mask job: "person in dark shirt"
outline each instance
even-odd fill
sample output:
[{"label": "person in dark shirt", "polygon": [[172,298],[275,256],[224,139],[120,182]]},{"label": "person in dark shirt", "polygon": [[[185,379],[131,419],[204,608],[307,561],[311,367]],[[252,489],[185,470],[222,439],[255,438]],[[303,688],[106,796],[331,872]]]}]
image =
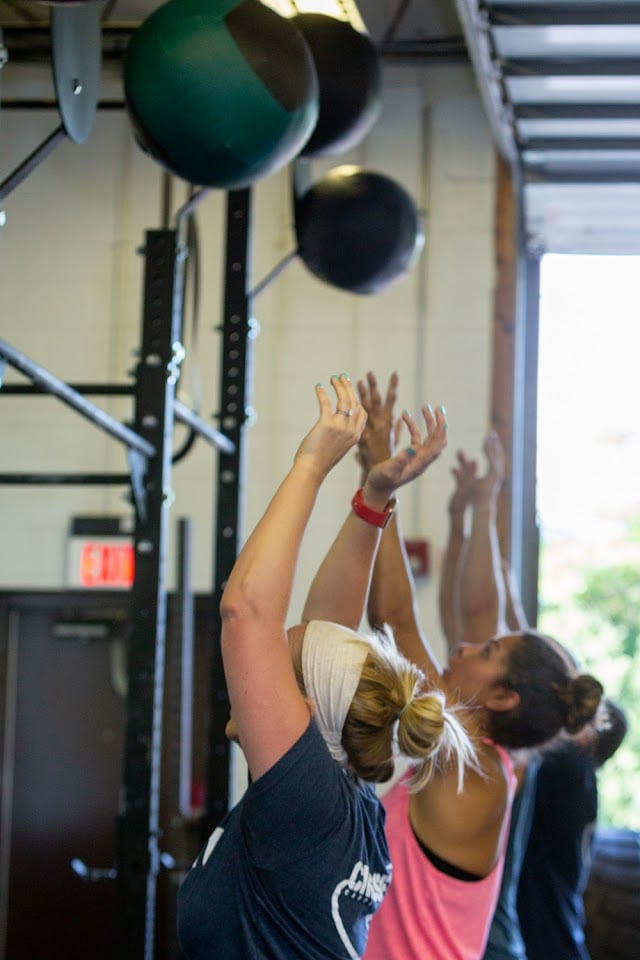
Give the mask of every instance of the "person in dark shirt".
[{"label": "person in dark shirt", "polygon": [[537,776],[532,825],[522,867],[518,892],[517,907],[528,960],[589,960],[584,931],[585,921],[583,897],[591,862],[591,847],[598,809],[597,769],[614,754],[626,734],[627,724],[625,715],[621,708],[606,697],[595,721],[577,736],[564,739],[543,754]]}]

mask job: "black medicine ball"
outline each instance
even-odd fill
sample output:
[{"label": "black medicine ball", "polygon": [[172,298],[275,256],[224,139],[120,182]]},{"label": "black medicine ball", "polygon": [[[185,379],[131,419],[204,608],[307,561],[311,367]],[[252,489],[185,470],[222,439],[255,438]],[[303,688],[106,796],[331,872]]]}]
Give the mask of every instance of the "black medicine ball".
[{"label": "black medicine ball", "polygon": [[295,224],[299,256],[310,271],[327,283],[353,293],[368,294],[378,292],[412,267],[425,239],[416,207],[408,192],[389,177],[354,166],[345,165],[334,169],[295,200]]}]

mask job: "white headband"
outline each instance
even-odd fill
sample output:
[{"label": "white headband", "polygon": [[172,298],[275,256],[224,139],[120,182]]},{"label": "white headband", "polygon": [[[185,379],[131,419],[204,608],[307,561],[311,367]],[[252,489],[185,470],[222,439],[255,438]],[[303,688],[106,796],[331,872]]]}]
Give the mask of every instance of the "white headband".
[{"label": "white headband", "polygon": [[360,679],[365,660],[371,649],[370,644],[353,631],[341,625],[326,621],[310,621],[305,630],[302,647],[302,670],[306,693],[315,706],[315,720],[333,758],[342,766],[347,766],[348,758],[341,742],[343,726]]}]

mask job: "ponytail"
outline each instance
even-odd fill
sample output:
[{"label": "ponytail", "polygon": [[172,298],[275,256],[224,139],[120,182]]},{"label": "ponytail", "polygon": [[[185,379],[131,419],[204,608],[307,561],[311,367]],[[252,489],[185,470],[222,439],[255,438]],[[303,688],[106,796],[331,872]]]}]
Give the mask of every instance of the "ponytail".
[{"label": "ponytail", "polygon": [[417,762],[409,783],[410,789],[417,790],[426,784],[437,767],[453,762],[457,763],[459,788],[462,788],[465,765],[475,763],[475,754],[469,738],[453,709],[447,705],[444,693],[439,690],[416,693],[424,686],[425,678],[421,670],[401,655],[390,637],[383,633],[372,640],[371,648],[363,667],[360,680],[347,715],[342,733],[342,743],[347,753],[350,768],[364,780],[376,783],[387,782],[393,775],[398,754]]},{"label": "ponytail", "polygon": [[439,690],[433,690],[412,698],[401,713],[398,724],[397,738],[400,754],[417,761],[413,773],[408,781],[410,791],[417,791],[427,784],[436,768],[456,763],[458,772],[458,791],[462,791],[465,766],[475,766],[476,758],[470,739],[463,725],[456,715],[455,709],[447,704],[445,694]]}]

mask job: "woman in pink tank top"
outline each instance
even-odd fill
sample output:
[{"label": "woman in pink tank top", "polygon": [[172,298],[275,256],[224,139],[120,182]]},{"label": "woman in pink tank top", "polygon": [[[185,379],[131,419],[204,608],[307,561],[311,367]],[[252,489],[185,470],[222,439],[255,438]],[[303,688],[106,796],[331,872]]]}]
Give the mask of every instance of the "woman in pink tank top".
[{"label": "woman in pink tank top", "polygon": [[[442,595],[455,584],[459,605],[441,610],[450,651],[446,666],[439,665],[419,625],[411,570],[399,528],[398,511],[385,530],[378,553],[369,598],[368,616],[371,626],[390,627],[403,654],[422,669],[429,684],[442,688],[451,700],[460,704],[459,715],[477,747],[477,767],[468,767],[461,787],[456,764],[437,766],[427,783],[416,784],[409,775],[382,798],[387,812],[386,830],[394,874],[386,899],[371,926],[365,960],[475,960],[481,959],[499,891],[515,781],[510,752],[543,744],[562,730],[574,733],[594,716],[603,688],[591,675],[577,676],[570,659],[557,642],[530,629],[508,630],[506,618],[506,595],[495,523],[496,502],[502,482],[502,451],[496,434],[490,434],[484,446],[489,466],[485,477],[477,477],[475,464],[459,453],[455,470],[458,496],[474,506],[471,529],[465,541],[463,509],[459,543],[453,536],[444,561]],[[397,433],[393,415],[398,379],[393,373],[383,400],[372,372],[357,387],[369,418],[358,447],[363,473],[388,456]]]}]

